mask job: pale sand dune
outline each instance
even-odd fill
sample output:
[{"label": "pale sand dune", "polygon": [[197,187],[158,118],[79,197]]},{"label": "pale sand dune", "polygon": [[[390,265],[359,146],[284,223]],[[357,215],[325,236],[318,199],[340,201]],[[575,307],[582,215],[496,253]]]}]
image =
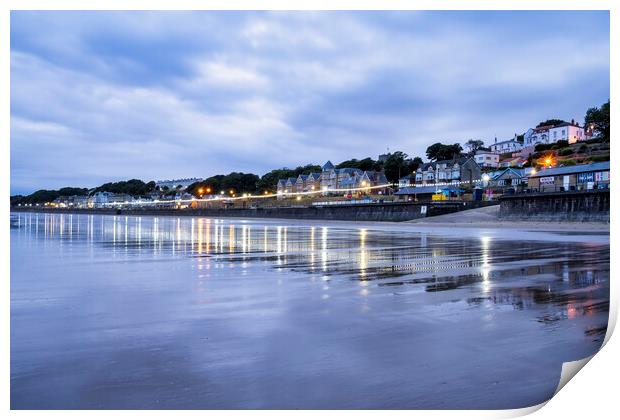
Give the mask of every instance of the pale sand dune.
[{"label": "pale sand dune", "polygon": [[609,231],[609,223],[597,222],[559,222],[537,221],[523,221],[501,220],[498,218],[499,212],[499,205],[482,208],[462,211],[460,212],[414,220],[405,223],[443,227],[482,227],[486,228],[505,227],[532,230],[563,231],[574,230],[576,229],[601,232]]}]

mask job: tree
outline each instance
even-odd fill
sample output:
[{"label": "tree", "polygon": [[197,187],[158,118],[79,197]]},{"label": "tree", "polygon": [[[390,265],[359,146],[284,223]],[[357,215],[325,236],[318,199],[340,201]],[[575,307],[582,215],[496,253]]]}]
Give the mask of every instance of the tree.
[{"label": "tree", "polygon": [[359,169],[363,171],[373,170],[377,170],[377,167],[380,167],[380,164],[376,161],[369,157],[360,160],[356,159],[352,159],[344,161],[335,166],[339,169],[344,168],[355,168]]},{"label": "tree", "polygon": [[566,121],[559,119],[549,119],[539,123],[536,127],[537,128],[545,126],[555,126],[566,122]]},{"label": "tree", "polygon": [[322,170],[319,165],[311,164],[306,164],[306,165],[298,167],[294,169],[285,168],[275,169],[263,175],[257,184],[257,192],[268,191],[274,191],[277,186],[278,180],[294,177],[295,178],[302,174],[307,175],[314,172],[319,174]]},{"label": "tree", "polygon": [[474,155],[476,151],[481,149],[484,145],[483,141],[478,139],[474,140],[475,139],[469,139],[465,144],[465,148],[466,146],[468,150],[470,155]]},{"label": "tree", "polygon": [[132,179],[127,181],[113,182],[106,183],[96,188],[93,192],[105,192],[103,191],[119,194],[128,194],[134,196],[140,196],[145,195],[153,190],[153,183],[144,183],[143,181],[136,179]]},{"label": "tree", "polygon": [[445,145],[438,142],[428,147],[426,151],[427,158],[432,161],[445,160],[453,159],[459,157],[462,151],[461,144],[457,143],[450,145]]},{"label": "tree", "polygon": [[599,134],[602,139],[606,141],[610,141],[610,100],[600,106],[602,107],[593,107],[588,109],[585,116],[585,127],[593,129],[594,132]]},{"label": "tree", "polygon": [[31,204],[51,202],[62,196],[87,195],[89,189],[76,187],[64,187],[57,190],[38,190],[31,194],[26,196],[20,195],[10,197],[10,201],[11,205],[24,204]]},{"label": "tree", "polygon": [[417,170],[423,163],[423,159],[417,156],[408,161],[408,168],[410,173],[417,171]]},{"label": "tree", "polygon": [[409,173],[409,164],[407,160],[407,155],[401,151],[397,151],[390,154],[384,163],[383,168],[384,172],[388,181],[394,183],[398,182],[399,178]]}]

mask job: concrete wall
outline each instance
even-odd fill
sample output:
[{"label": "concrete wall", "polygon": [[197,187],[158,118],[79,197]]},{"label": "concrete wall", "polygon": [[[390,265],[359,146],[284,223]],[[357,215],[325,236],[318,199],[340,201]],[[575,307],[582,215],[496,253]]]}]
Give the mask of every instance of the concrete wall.
[{"label": "concrete wall", "polygon": [[[181,210],[165,209],[51,209],[25,208],[11,208],[12,211],[66,212],[67,213],[145,215],[199,216],[225,218],[233,217],[242,218],[272,218],[295,219],[338,220],[363,221],[386,221],[397,222],[450,213],[497,203],[483,202],[455,202],[419,203],[394,203],[347,205],[337,205],[318,207],[290,207],[268,208],[226,209],[185,209]],[[422,211],[422,206],[426,206],[426,215]]]},{"label": "concrete wall", "polygon": [[610,222],[610,190],[602,191],[592,190],[586,191],[521,194],[504,196],[500,197],[500,219],[509,220],[568,221],[585,221]]}]

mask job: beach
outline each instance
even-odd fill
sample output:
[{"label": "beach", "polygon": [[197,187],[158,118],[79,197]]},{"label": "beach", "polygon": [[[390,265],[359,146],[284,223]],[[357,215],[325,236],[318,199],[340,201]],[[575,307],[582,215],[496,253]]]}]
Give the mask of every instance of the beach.
[{"label": "beach", "polygon": [[422,224],[220,219],[185,217],[120,216],[16,213],[11,220],[11,408],[105,409],[176,408],[347,409],[359,408],[378,409],[427,408],[464,409],[518,408],[539,404],[554,395],[563,362],[580,359],[598,351],[606,331],[609,300],[609,236],[604,233],[543,232],[533,238],[531,232],[494,228],[447,228]]}]

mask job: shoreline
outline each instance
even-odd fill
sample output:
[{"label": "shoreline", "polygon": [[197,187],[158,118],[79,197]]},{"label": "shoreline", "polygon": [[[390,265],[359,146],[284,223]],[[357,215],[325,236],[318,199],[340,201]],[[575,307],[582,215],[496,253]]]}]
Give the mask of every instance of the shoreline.
[{"label": "shoreline", "polygon": [[[292,226],[301,224],[337,228],[355,228],[379,231],[394,230],[404,233],[413,233],[444,236],[489,237],[508,240],[542,241],[583,242],[610,243],[610,224],[601,222],[556,222],[499,220],[493,214],[498,206],[491,206],[481,209],[475,209],[410,221],[398,222],[376,221],[378,222],[314,219],[268,218],[246,217],[216,217],[171,211],[161,212],[150,212],[119,215],[133,217],[146,216],[171,218],[190,217],[237,221],[243,223],[256,223],[286,225]],[[74,212],[66,211],[18,211],[13,213],[60,214],[73,214],[115,216],[114,212],[92,210]]]}]

